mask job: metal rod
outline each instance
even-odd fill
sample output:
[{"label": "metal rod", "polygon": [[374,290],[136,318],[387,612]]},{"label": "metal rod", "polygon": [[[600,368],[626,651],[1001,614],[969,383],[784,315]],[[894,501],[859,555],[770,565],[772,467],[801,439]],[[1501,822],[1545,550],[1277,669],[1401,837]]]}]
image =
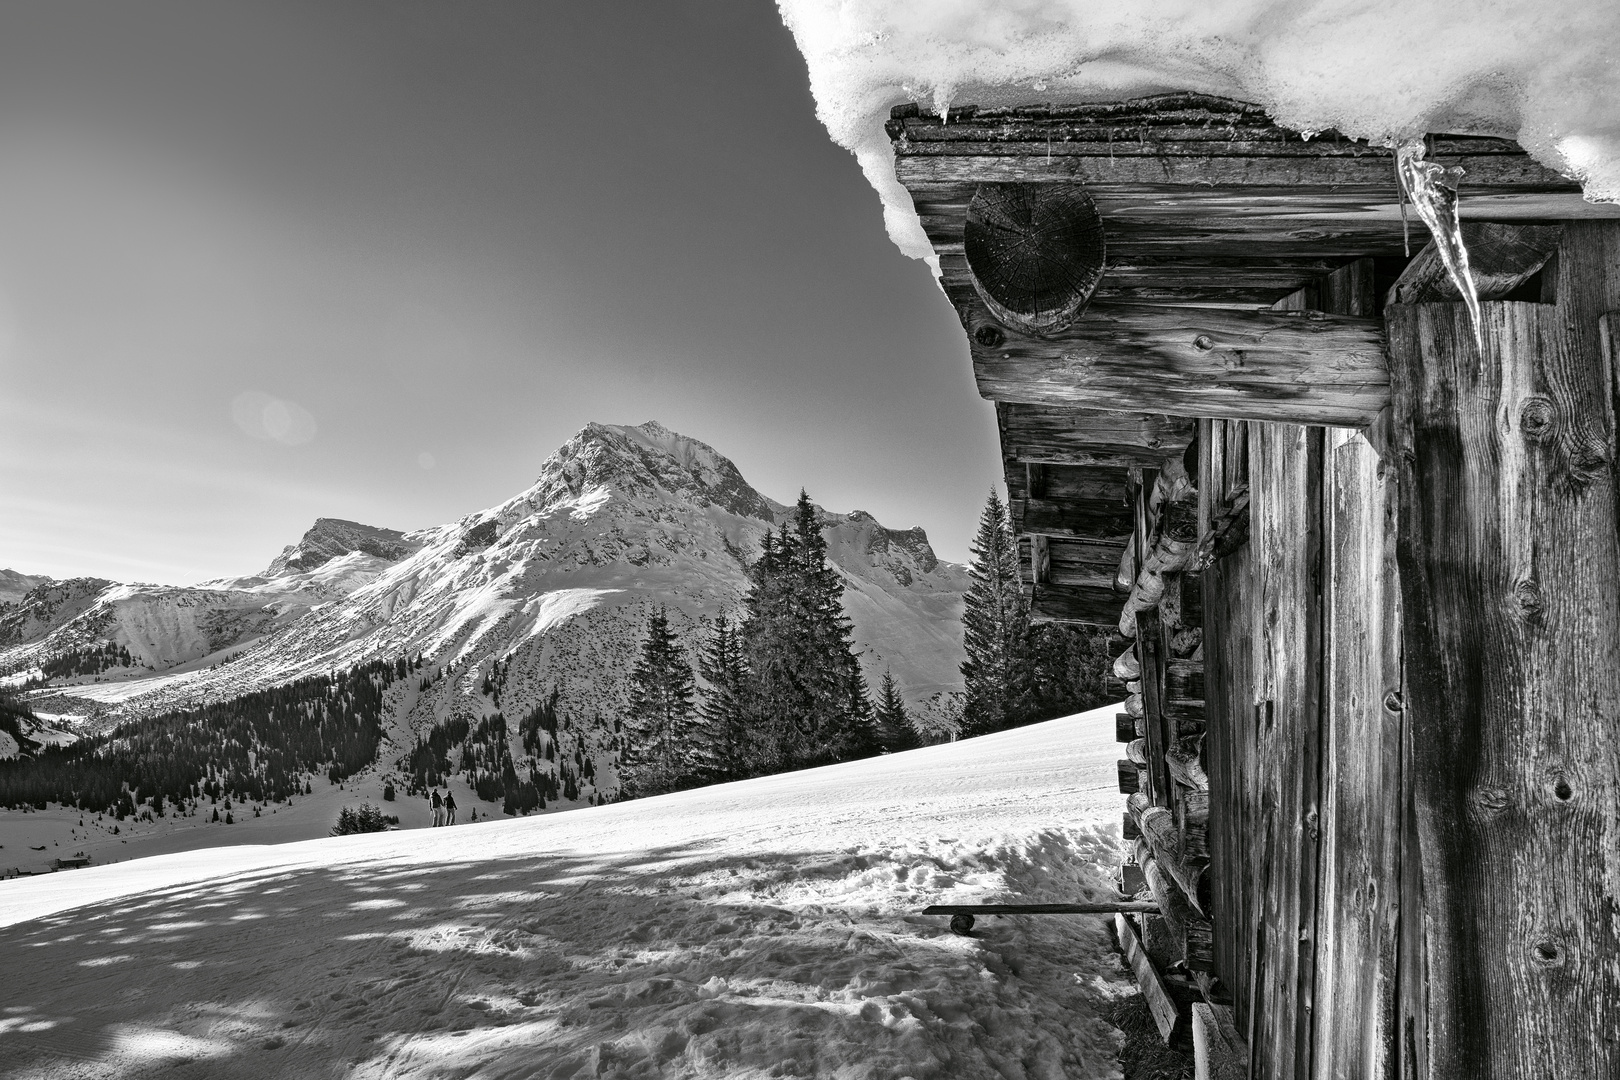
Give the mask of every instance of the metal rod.
[{"label": "metal rod", "polygon": [[1049,904],[999,905],[995,904],[975,905],[933,905],[924,909],[922,915],[1006,915],[1063,914],[1113,914],[1119,912],[1159,913],[1158,905],[1150,902],[1130,901],[1117,901],[1101,903],[1077,904]]}]

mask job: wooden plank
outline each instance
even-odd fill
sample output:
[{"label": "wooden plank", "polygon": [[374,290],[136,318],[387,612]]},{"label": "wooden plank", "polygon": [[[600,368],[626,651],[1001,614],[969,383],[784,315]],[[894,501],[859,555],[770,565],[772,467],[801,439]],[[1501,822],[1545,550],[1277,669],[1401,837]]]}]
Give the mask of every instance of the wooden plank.
[{"label": "wooden plank", "polygon": [[1054,567],[1093,566],[1105,568],[1112,574],[1116,569],[1121,553],[1126,545],[1123,540],[1101,540],[1089,538],[1048,537],[1049,558]]},{"label": "wooden plank", "polygon": [[1031,598],[1031,619],[1035,622],[1058,622],[1088,625],[1114,633],[1122,598],[1109,587],[1071,586],[1044,583],[1035,586]]},{"label": "wooden plank", "polygon": [[1001,328],[975,298],[963,313],[980,394],[997,401],[1121,410],[1152,408],[1187,417],[1271,418],[1295,422],[1363,427],[1389,402],[1388,374],[1380,327],[1376,319],[1301,312],[1242,311],[1097,302],[1067,330],[1044,339]]},{"label": "wooden plank", "polygon": [[1094,465],[1102,461],[1155,466],[1168,454],[1183,450],[1192,436],[1193,422],[1155,412],[1121,412],[1035,404],[998,403],[996,408],[1004,457],[1018,461],[1057,464]]},{"label": "wooden plank", "polygon": [[1191,1006],[1191,1023],[1194,1046],[1196,1080],[1248,1080],[1248,1050],[1233,1021],[1232,1008],[1198,1001]]},{"label": "wooden plank", "polygon": [[1135,977],[1162,1038],[1168,1045],[1176,1035],[1181,1024],[1180,1010],[1170,995],[1160,975],[1143,946],[1134,926],[1123,912],[1115,916],[1115,927],[1121,950]]},{"label": "wooden plank", "polygon": [[[1215,971],[1232,992],[1237,1026],[1248,1031],[1253,968],[1251,907],[1259,893],[1251,845],[1257,826],[1258,799],[1254,790],[1255,717],[1253,679],[1253,593],[1250,549],[1245,547],[1205,569],[1206,765],[1210,778],[1210,803],[1207,841],[1210,854],[1211,915],[1215,930]],[[1200,485],[1219,489],[1220,477],[1210,472],[1223,467],[1228,433],[1221,431],[1222,454],[1200,460]]]},{"label": "wooden plank", "polygon": [[1418,954],[1401,956],[1426,975],[1427,1013],[1405,1036],[1429,1077],[1620,1076],[1620,938],[1614,913],[1620,872],[1620,741],[1614,738],[1614,717],[1620,714],[1620,626],[1615,603],[1620,576],[1612,370],[1601,350],[1601,315],[1620,306],[1620,230],[1570,224],[1558,254],[1558,305],[1486,303],[1483,355],[1462,305],[1398,305],[1388,310],[1394,371],[1403,391],[1395,399],[1408,727],[1421,911],[1403,911],[1403,920],[1423,919]]},{"label": "wooden plank", "polygon": [[1167,728],[1163,706],[1164,676],[1166,650],[1159,618],[1155,608],[1136,613],[1138,657],[1141,665],[1141,678],[1149,780],[1148,799],[1154,805],[1169,807],[1173,789],[1171,777],[1165,762],[1165,755],[1174,736]]},{"label": "wooden plank", "polygon": [[1116,740],[1121,743],[1130,743],[1137,738],[1135,731],[1135,718],[1128,713],[1117,713],[1115,718],[1116,722]]},{"label": "wooden plank", "polygon": [[1138,764],[1127,759],[1121,759],[1117,762],[1118,790],[1123,794],[1133,794],[1140,790],[1140,777]]},{"label": "wooden plank", "polygon": [[1064,500],[1026,499],[1021,501],[1022,512],[1015,524],[1019,532],[1033,534],[1095,538],[1122,538],[1130,534],[1132,523],[1130,506],[1122,500],[1093,500],[1071,499]]},{"label": "wooden plank", "polygon": [[1321,688],[1320,591],[1322,515],[1323,430],[1286,424],[1255,424],[1250,468],[1257,596],[1255,645],[1256,697],[1270,703],[1269,722],[1261,727],[1257,749],[1258,789],[1263,824],[1255,835],[1262,847],[1257,859],[1262,869],[1258,985],[1264,991],[1264,1004],[1255,1010],[1256,1034],[1251,1041],[1257,1080],[1311,1076],[1316,915]]},{"label": "wooden plank", "polygon": [[1397,1075],[1397,954],[1400,908],[1401,677],[1398,578],[1394,561],[1395,509],[1392,475],[1381,469],[1378,455],[1359,433],[1330,432],[1325,490],[1327,577],[1325,612],[1326,703],[1322,765],[1319,948],[1316,968],[1314,1058],[1330,1077],[1393,1077]]}]

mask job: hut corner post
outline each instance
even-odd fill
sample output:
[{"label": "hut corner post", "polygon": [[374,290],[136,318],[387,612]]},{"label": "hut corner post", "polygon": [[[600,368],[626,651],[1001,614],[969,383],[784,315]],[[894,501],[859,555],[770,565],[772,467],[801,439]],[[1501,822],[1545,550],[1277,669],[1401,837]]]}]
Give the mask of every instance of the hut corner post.
[{"label": "hut corner post", "polygon": [[1426,1003],[1403,994],[1399,1075],[1428,1080],[1620,1076],[1620,737],[1620,542],[1617,515],[1614,337],[1602,329],[1620,330],[1620,223],[1567,223],[1542,303],[1486,302],[1483,357],[1461,303],[1393,304],[1386,310],[1399,482],[1398,544],[1404,632],[1410,809],[1402,892],[1421,908],[1402,912],[1402,988],[1422,989]]}]

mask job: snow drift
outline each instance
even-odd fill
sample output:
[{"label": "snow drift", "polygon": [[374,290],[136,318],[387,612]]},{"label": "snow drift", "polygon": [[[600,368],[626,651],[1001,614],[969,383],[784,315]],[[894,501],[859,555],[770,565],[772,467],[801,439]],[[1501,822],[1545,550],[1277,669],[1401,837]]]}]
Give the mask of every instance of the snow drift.
[{"label": "snow drift", "polygon": [[1305,132],[1329,130],[1391,146],[1429,131],[1513,137],[1544,164],[1581,181],[1590,199],[1620,202],[1620,63],[1620,5],[1608,0],[1122,0],[1108,3],[1066,0],[777,0],[782,16],[806,58],[818,115],[836,141],[852,151],[883,200],[889,234],[906,255],[932,261],[933,252],[894,173],[890,146],[882,126],[891,105],[917,99],[944,111],[955,101],[983,106],[1118,99],[1174,90],[1191,90],[1260,103],[1281,124]]}]

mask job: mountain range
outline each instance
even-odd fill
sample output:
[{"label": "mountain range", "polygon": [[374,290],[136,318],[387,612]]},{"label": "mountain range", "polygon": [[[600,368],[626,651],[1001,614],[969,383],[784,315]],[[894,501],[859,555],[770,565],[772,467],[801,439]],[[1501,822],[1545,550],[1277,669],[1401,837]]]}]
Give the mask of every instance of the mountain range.
[{"label": "mountain range", "polygon": [[[531,487],[495,506],[439,526],[407,533],[324,517],[259,573],[180,586],[119,583],[92,577],[56,580],[0,571],[0,675],[15,685],[50,676],[51,688],[33,690],[34,708],[97,728],[117,718],[238,695],[379,658],[420,655],[449,676],[400,702],[400,722],[415,732],[454,715],[475,718],[489,710],[480,687],[497,660],[502,668],[502,708],[513,715],[556,694],[560,710],[607,725],[619,713],[648,614],[660,604],[688,648],[699,646],[707,619],[737,611],[747,586],[746,568],[764,534],[792,515],[791,507],[763,496],[714,448],[651,422],[636,427],[589,424],[547,459]],[[965,567],[937,559],[922,529],[890,530],[866,512],[822,513],[831,558],[845,582],[845,605],[863,667],[873,684],[889,669],[910,702],[926,714],[960,686],[961,610],[968,579]]]}]

